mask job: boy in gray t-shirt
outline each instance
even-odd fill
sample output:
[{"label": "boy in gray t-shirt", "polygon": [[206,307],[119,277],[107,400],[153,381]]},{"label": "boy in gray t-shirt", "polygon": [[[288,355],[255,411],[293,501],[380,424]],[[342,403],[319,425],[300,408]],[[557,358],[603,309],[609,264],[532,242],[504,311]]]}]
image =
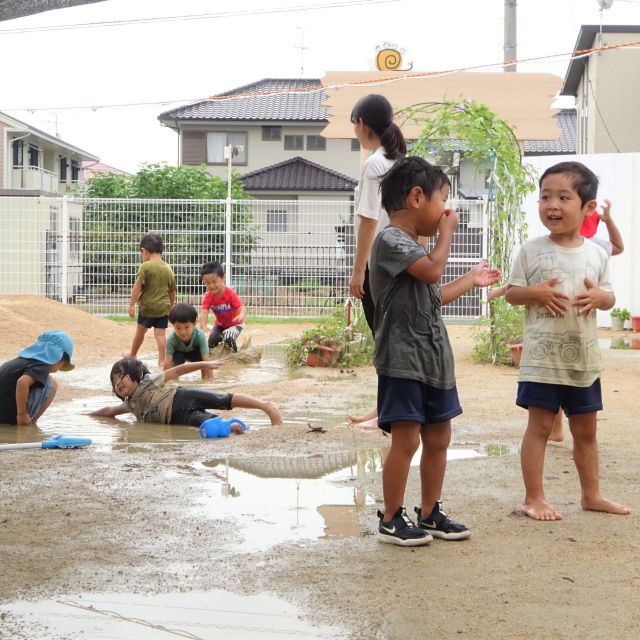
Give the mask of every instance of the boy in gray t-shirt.
[{"label": "boy in gray t-shirt", "polygon": [[[458,218],[454,211],[445,209],[450,183],[443,171],[420,158],[408,157],[398,161],[381,180],[382,203],[389,215],[390,223],[376,238],[372,247],[370,281],[375,308],[375,364],[378,375],[378,420],[380,428],[392,434],[391,447],[383,467],[382,477],[385,512],[379,512],[378,540],[402,546],[417,546],[429,543],[433,536],[448,540],[468,539],[470,533],[467,527],[450,519],[441,509],[440,498],[446,465],[446,454],[451,434],[451,419],[461,413],[455,383],[453,355],[441,314],[441,305],[449,303],[475,286],[487,286],[500,280],[500,272],[482,263],[466,274],[439,288],[437,284],[444,272]],[[409,519],[403,506],[405,489],[411,460],[422,441],[422,454],[420,466],[422,504],[429,510],[423,514],[422,507],[416,507],[418,527]],[[430,254],[418,240],[419,236],[429,237],[438,234],[438,238]]]}]

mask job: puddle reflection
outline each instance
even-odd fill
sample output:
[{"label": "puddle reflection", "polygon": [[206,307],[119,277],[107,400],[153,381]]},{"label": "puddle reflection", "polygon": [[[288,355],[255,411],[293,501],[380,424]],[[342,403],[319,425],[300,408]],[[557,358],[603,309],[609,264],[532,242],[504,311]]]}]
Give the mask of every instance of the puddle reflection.
[{"label": "puddle reflection", "polygon": [[628,337],[624,336],[619,337],[609,338],[602,338],[598,340],[599,346],[603,348],[607,348],[617,350],[640,350],[640,336],[637,337],[633,336]]},{"label": "puddle reflection", "polygon": [[164,636],[233,640],[263,640],[313,638],[347,638],[345,629],[331,625],[313,625],[301,619],[302,612],[284,600],[268,594],[248,596],[217,590],[208,592],[173,593],[158,595],[145,595],[129,593],[91,594],[65,596],[52,600],[36,602],[16,602],[3,605],[3,626],[13,626],[15,630],[43,640],[63,637],[86,638],[135,638],[139,640],[155,640]]}]

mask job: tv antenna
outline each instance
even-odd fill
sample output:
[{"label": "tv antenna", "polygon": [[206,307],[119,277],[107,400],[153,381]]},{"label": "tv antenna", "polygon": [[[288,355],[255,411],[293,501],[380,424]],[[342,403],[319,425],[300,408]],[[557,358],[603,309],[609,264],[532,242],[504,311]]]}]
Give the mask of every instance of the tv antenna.
[{"label": "tv antenna", "polygon": [[603,14],[604,10],[610,9],[612,5],[614,0],[597,0],[598,4],[600,8],[600,46],[602,46],[602,42],[603,20]]},{"label": "tv antenna", "polygon": [[300,62],[301,64],[300,69],[301,77],[304,77],[304,52],[308,47],[304,47],[304,30],[300,27],[296,27],[300,32],[300,45],[294,45],[294,47],[300,49]]}]

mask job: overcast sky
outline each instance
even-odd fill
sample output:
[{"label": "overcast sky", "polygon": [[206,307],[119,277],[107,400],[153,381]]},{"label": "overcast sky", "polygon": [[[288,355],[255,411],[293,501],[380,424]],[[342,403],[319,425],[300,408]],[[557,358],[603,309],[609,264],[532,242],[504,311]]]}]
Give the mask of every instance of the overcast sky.
[{"label": "overcast sky", "polygon": [[[64,140],[98,156],[105,163],[134,173],[142,161],[177,163],[177,134],[160,126],[157,115],[183,102],[194,101],[267,77],[298,77],[321,78],[328,70],[372,70],[377,47],[388,41],[400,47],[415,71],[454,69],[503,61],[503,0],[390,0],[367,4],[360,0],[236,0],[232,3],[201,0],[110,0],[92,5],[61,10],[0,23],[0,58],[3,62],[3,81],[0,87],[0,110],[51,133],[57,130]],[[599,24],[601,15],[597,0],[518,0],[518,59],[572,52],[581,24]],[[48,31],[17,31],[24,28],[216,13],[216,17]],[[615,0],[612,8],[603,12],[604,24],[640,24],[640,0]],[[519,71],[555,73],[563,78],[568,62],[566,56],[552,62],[520,65]],[[149,106],[104,106],[155,102]]]}]

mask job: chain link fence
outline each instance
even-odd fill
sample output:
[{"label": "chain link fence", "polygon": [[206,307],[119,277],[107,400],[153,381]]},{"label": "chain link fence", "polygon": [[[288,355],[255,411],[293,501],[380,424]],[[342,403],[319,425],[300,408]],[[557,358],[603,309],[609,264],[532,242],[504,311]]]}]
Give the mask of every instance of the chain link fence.
[{"label": "chain link fence", "polygon": [[[335,200],[155,200],[95,199],[64,197],[16,197],[0,196],[0,294],[34,294],[77,306],[96,315],[124,315],[139,265],[139,241],[146,232],[160,233],[165,243],[164,257],[176,273],[179,300],[199,305],[204,290],[198,275],[204,262],[217,260],[226,266],[228,284],[236,290],[253,316],[269,317],[316,317],[332,310],[346,299],[355,249],[352,200]],[[443,283],[463,274],[487,254],[488,231],[483,201],[463,200],[448,203],[460,213],[461,219]],[[445,317],[471,320],[483,312],[480,292],[474,289],[443,309]]]}]

